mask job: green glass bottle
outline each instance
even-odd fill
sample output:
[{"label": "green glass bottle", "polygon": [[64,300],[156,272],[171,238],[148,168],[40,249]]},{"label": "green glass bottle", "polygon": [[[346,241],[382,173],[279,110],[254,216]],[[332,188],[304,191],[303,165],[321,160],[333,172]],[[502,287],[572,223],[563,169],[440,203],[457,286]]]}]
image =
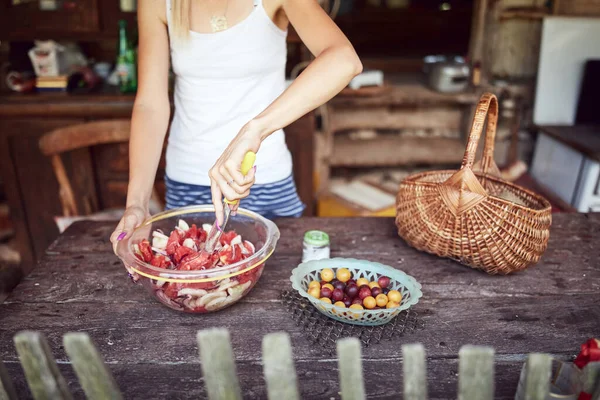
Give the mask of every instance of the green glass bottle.
[{"label": "green glass bottle", "polygon": [[135,52],[127,37],[127,25],[125,20],[119,20],[119,47],[116,65],[116,69],[119,77],[119,87],[121,92],[126,93],[131,93],[137,91],[136,63],[135,62]]}]

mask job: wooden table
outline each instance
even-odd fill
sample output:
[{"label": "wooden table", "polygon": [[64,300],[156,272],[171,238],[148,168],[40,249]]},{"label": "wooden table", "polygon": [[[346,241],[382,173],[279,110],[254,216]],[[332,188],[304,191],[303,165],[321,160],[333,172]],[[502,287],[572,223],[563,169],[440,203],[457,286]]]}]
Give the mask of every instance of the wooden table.
[{"label": "wooden table", "polygon": [[45,334],[71,389],[82,395],[62,346],[62,335],[71,331],[85,331],[92,337],[127,398],[204,398],[195,334],[198,330],[209,327],[230,328],[241,384],[246,398],[265,398],[265,387],[260,362],[262,337],[272,331],[287,331],[291,336],[301,391],[306,399],[339,398],[336,361],[320,348],[311,346],[279,300],[280,290],[288,288],[290,271],[300,262],[302,233],[307,229],[322,228],[332,236],[332,256],[363,258],[381,262],[406,271],[423,284],[424,297],[415,307],[425,327],[421,330],[363,349],[363,366],[369,398],[397,398],[401,391],[401,343],[421,342],[427,350],[430,398],[451,398],[456,394],[459,350],[463,344],[490,345],[496,349],[496,398],[513,399],[520,369],[529,352],[545,352],[569,361],[587,339],[600,334],[600,215],[562,214],[555,216],[549,247],[540,264],[520,274],[506,277],[492,277],[457,264],[415,251],[397,237],[392,219],[380,218],[280,220],[281,240],[261,279],[251,293],[237,305],[218,313],[206,315],[189,315],[172,311],[149,299],[143,289],[132,284],[117,258],[112,255],[107,239],[113,225],[104,223],[80,223],[73,226],[50,247],[40,265],[20,285],[0,308],[0,354],[19,390],[27,390],[12,339],[19,330],[36,330]]}]

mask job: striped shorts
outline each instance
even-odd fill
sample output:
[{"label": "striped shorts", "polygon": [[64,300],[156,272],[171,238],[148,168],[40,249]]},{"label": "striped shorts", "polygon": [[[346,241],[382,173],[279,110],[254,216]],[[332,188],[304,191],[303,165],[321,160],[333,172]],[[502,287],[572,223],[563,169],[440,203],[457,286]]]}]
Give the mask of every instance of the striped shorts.
[{"label": "striped shorts", "polygon": [[[300,217],[305,208],[297,193],[295,183],[292,176],[277,182],[265,184],[256,184],[252,186],[249,196],[240,200],[240,207],[253,211],[268,219],[274,219],[278,217]],[[187,184],[174,181],[165,176],[166,192],[166,208],[171,209],[193,205],[212,204],[211,188],[206,186]]]}]

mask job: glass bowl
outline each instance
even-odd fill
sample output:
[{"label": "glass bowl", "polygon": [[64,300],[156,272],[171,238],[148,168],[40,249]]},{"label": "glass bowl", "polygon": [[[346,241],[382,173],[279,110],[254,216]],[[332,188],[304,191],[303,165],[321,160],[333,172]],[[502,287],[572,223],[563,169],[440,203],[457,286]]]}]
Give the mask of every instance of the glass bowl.
[{"label": "glass bowl", "polygon": [[249,293],[261,276],[266,261],[274,251],[280,236],[277,226],[271,221],[251,211],[239,208],[236,216],[230,216],[226,230],[234,230],[245,240],[250,241],[256,249],[255,253],[244,260],[228,265],[211,269],[182,271],[156,267],[139,259],[135,254],[134,246],[144,239],[152,240],[152,233],[158,228],[168,235],[178,224],[181,219],[190,225],[195,224],[200,227],[204,224],[213,224],[215,219],[214,206],[210,205],[202,206],[192,206],[170,210],[152,216],[133,232],[131,236],[117,245],[117,254],[134,280],[141,284],[158,301],[171,309],[192,313],[204,313],[217,311],[234,304]]}]

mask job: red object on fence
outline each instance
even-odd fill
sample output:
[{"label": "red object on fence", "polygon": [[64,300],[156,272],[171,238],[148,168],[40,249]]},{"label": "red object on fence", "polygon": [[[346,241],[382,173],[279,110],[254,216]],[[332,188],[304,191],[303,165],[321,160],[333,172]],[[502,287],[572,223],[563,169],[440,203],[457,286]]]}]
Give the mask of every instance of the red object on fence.
[{"label": "red object on fence", "polygon": [[[575,359],[574,363],[578,368],[582,369],[590,362],[596,362],[600,361],[600,340],[596,339],[590,339],[581,346],[581,350],[579,354]],[[577,400],[592,400],[592,393],[581,392]]]}]

